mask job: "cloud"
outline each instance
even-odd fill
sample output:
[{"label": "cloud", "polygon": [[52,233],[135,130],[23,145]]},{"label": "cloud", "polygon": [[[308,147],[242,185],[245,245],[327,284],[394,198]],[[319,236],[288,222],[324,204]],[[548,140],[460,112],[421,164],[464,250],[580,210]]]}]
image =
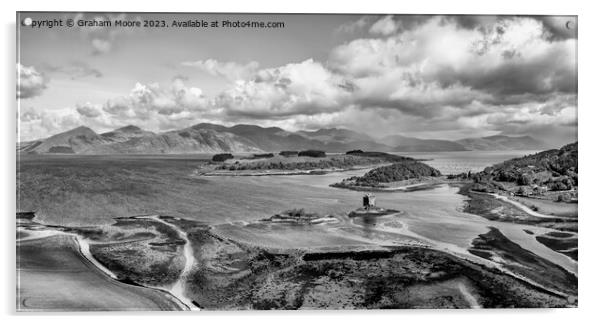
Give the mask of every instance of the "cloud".
[{"label": "cloud", "polygon": [[550,33],[552,38],[557,40],[572,39],[577,39],[578,23],[576,16],[534,16],[533,18],[541,21],[546,28]]},{"label": "cloud", "polygon": [[100,116],[101,113],[99,107],[96,106],[89,103],[85,103],[87,104],[80,105],[76,105],[76,111],[81,115],[85,117],[94,118]]},{"label": "cloud", "polygon": [[[85,26],[77,27],[78,25],[75,26],[80,31],[82,36],[90,45],[92,55],[103,55],[113,51],[120,37],[124,35],[136,32],[143,32],[145,29],[133,28],[105,27],[95,26],[91,27]],[[107,14],[95,13],[79,13],[69,17],[75,21],[81,20],[94,21],[134,20],[142,22],[141,17],[132,17],[124,13],[117,14],[105,13]]]},{"label": "cloud", "polygon": [[35,109],[31,107],[23,107],[19,112],[18,117],[18,121],[25,122],[29,122],[36,121],[41,119],[41,114],[35,111]]},{"label": "cloud", "polygon": [[333,73],[318,62],[310,59],[299,63],[292,63],[281,67],[261,70],[256,73],[254,80],[237,82],[232,88],[225,91],[217,97],[214,104],[216,108],[223,109],[228,116],[235,116],[273,119],[297,115],[311,115],[341,109],[345,105],[353,87],[350,83],[340,76]]},{"label": "cloud", "polygon": [[360,31],[366,27],[370,22],[372,18],[368,16],[362,16],[361,18],[341,25],[334,31],[337,33],[353,33],[359,31]]},{"label": "cloud", "polygon": [[24,99],[30,98],[41,95],[42,92],[46,89],[48,80],[32,66],[28,67],[17,63],[17,98]]},{"label": "cloud", "polygon": [[43,64],[39,68],[49,74],[60,74],[68,76],[72,80],[89,77],[99,78],[103,76],[103,73],[99,70],[90,66],[89,64],[81,61],[74,61],[62,66],[56,66],[48,64]]},{"label": "cloud", "polygon": [[95,38],[91,40],[91,44],[93,48],[93,54],[102,54],[107,53],[111,50],[112,46],[111,42],[109,40],[105,39],[103,39]]},{"label": "cloud", "polygon": [[208,105],[209,101],[203,94],[201,89],[193,87],[186,87],[182,79],[177,78],[172,81],[169,87],[165,88],[156,83],[146,84],[136,83],[129,95],[109,100],[103,105],[102,110],[116,117],[130,118],[135,117],[144,120],[148,120],[153,113],[167,116],[176,115],[186,111],[202,110]]},{"label": "cloud", "polygon": [[379,136],[398,133],[430,138],[441,136],[452,139],[473,136],[499,134],[549,134],[543,130],[558,128],[561,135],[549,137],[559,142],[576,130],[577,97],[576,68],[576,37],[558,28],[565,18],[553,20],[544,17],[508,16],[366,16],[340,27],[340,31],[361,33],[364,37],[349,41],[333,48],[325,62],[308,59],[270,68],[260,68],[257,62],[227,62],[209,59],[179,63],[215,77],[227,79],[226,90],[208,98],[199,88],[186,84],[190,81],[184,76],[173,77],[168,83],[137,83],[129,93],[94,106],[100,115],[90,118],[90,111],[78,111],[69,118],[91,119],[99,125],[111,125],[118,121],[164,129],[183,127],[201,121],[212,121],[231,124],[243,122],[289,129],[332,127],[349,127]]},{"label": "cloud", "polygon": [[[546,96],[555,93],[576,93],[575,40],[568,39],[560,41],[552,40],[541,22],[530,18],[509,18],[479,29],[466,29],[453,20],[435,17],[411,30],[405,30],[384,39],[358,39],[335,48],[330,56],[329,65],[336,72],[353,79],[367,101],[379,101],[387,107],[404,109],[408,100],[425,104],[431,103],[434,109],[447,101],[452,105],[464,106],[476,100],[499,105],[530,100],[546,100]],[[421,98],[417,97],[422,89],[427,89]],[[446,98],[440,95],[446,92],[451,94]]]},{"label": "cloud", "polygon": [[188,67],[193,67],[213,76],[220,76],[232,81],[241,80],[246,80],[255,74],[258,68],[259,64],[253,61],[246,64],[241,64],[234,62],[221,62],[214,59],[208,59],[206,60],[202,60],[191,62],[183,62],[182,65]]},{"label": "cloud", "polygon": [[152,83],[148,84],[136,83],[127,95],[109,99],[103,103],[85,103],[66,108],[42,110],[30,108],[21,111],[19,117],[19,132],[21,141],[42,138],[83,125],[90,127],[98,132],[107,131],[130,124],[137,125],[145,129],[156,131],[162,131],[186,127],[195,122],[219,122],[223,117],[216,117],[219,111],[210,111],[210,100],[205,97],[201,89],[187,86],[183,80],[178,78],[167,84]]},{"label": "cloud", "polygon": [[395,21],[391,15],[389,15],[380,19],[373,24],[369,29],[370,33],[375,34],[386,36],[390,35],[396,32],[400,25]]}]

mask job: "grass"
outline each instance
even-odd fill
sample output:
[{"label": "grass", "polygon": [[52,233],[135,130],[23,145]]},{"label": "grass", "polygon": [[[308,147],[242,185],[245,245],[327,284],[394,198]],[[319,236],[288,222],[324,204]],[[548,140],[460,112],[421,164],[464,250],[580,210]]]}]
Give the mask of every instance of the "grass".
[{"label": "grass", "polygon": [[471,213],[491,220],[534,225],[562,230],[566,231],[577,232],[578,228],[577,218],[573,219],[552,219],[540,218],[528,215],[528,214],[511,204],[500,200],[487,194],[476,192],[470,190],[474,184],[466,184],[460,188],[459,193],[470,198],[466,203],[463,209],[464,212]]},{"label": "grass", "polygon": [[120,219],[118,227],[122,229],[126,223],[130,231],[140,236],[141,232],[133,232],[134,229],[147,231],[146,239],[120,243],[102,244],[91,245],[91,252],[101,263],[116,274],[121,280],[157,286],[173,283],[180,275],[183,265],[183,257],[179,247],[185,243],[172,228],[162,223],[148,219]]},{"label": "grass", "polygon": [[549,199],[543,199],[531,198],[515,196],[511,198],[543,214],[559,216],[566,216],[577,217],[578,209],[578,205],[573,203],[559,202],[554,201]]}]

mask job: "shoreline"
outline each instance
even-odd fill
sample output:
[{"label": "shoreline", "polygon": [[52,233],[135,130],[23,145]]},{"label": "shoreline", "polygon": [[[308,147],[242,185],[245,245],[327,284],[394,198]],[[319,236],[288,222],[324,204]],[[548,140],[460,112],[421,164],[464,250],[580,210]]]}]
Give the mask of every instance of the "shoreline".
[{"label": "shoreline", "polygon": [[467,183],[464,181],[448,181],[444,179],[436,179],[438,180],[433,180],[415,183],[404,185],[393,186],[375,187],[366,186],[348,185],[340,182],[329,185],[330,187],[343,189],[357,191],[384,192],[409,192],[423,190],[427,190],[435,188],[441,185],[461,185]]},{"label": "shoreline", "polygon": [[[388,246],[382,244],[366,245],[360,247],[340,246],[335,249],[330,245],[327,250],[321,250],[316,247],[304,249],[294,249],[286,253],[282,252],[275,255],[296,255],[300,253],[307,256],[307,262],[312,262],[311,258],[324,259],[325,262],[342,262],[346,255],[359,262],[382,262],[396,256],[398,252],[416,255],[432,255],[433,260],[454,258],[466,267],[471,267],[473,271],[484,277],[491,276],[507,281],[516,280],[526,287],[547,295],[564,298],[568,295],[537,283],[530,279],[505,268],[501,265],[475,256],[468,256],[442,245],[426,246],[409,244]],[[109,280],[127,285],[137,286],[163,293],[166,300],[176,299],[182,310],[193,310],[188,305],[172,291],[158,287],[150,287],[133,283],[126,283],[112,278],[104,272],[93,262],[88,262],[99,271],[103,272],[103,276]],[[177,220],[185,223],[175,224],[161,219],[160,223],[166,223],[171,227],[177,227],[180,236],[195,232],[185,231],[179,228],[187,222],[195,222],[191,220],[178,218]],[[138,219],[151,218],[156,220],[160,216],[154,215],[142,215],[127,217]],[[251,250],[264,250],[252,244]],[[188,275],[185,268],[179,280]],[[471,302],[469,306],[473,307],[481,304]],[[192,302],[196,309],[201,308],[196,302]],[[201,302],[202,308],[212,309]],[[237,242],[229,237],[224,240]],[[182,281],[182,285],[185,290],[186,283]],[[78,234],[67,234],[72,237]],[[359,225],[354,226],[358,228],[364,228]],[[73,240],[79,245],[78,240]]]},{"label": "shoreline", "polygon": [[542,214],[538,212],[533,210],[527,206],[504,195],[493,193],[486,193],[495,198],[511,204],[522,210],[531,216],[540,218],[551,219],[555,219],[576,220],[578,217],[561,216],[551,215]]},{"label": "shoreline", "polygon": [[[188,310],[187,306],[179,299],[168,291],[157,287],[153,287],[134,282],[129,282],[126,280],[121,280],[111,271],[98,262],[89,251],[89,245],[83,242],[85,239],[78,234],[72,233],[67,233],[56,230],[43,230],[48,235],[36,235],[17,240],[17,249],[24,244],[28,245],[50,239],[63,237],[67,238],[74,244],[76,253],[79,257],[80,262],[85,265],[92,273],[96,273],[99,277],[104,279],[108,284],[123,288],[127,291],[134,291],[130,289],[138,289],[147,290],[153,293],[154,297],[151,295],[145,295],[150,300],[160,297],[164,301],[160,304],[155,301],[155,305],[159,308],[155,310],[166,310],[170,311],[179,310]],[[57,311],[54,309],[28,309],[30,308],[21,309],[17,306],[17,311]],[[163,305],[171,305],[175,308],[166,309],[162,309]],[[17,268],[18,272],[23,271],[31,271],[27,269]],[[33,230],[25,230],[21,229],[21,231],[34,232],[40,232]],[[152,309],[130,309],[133,310],[154,310]],[[16,296],[19,297],[19,290]],[[17,277],[21,277],[20,272]],[[122,311],[124,309],[115,309]],[[47,232],[55,232],[50,234]]]},{"label": "shoreline", "polygon": [[186,279],[196,263],[196,260],[193,253],[190,241],[188,240],[187,233],[185,232],[175,225],[161,219],[159,215],[152,215],[145,218],[147,218],[155,220],[168,226],[177,232],[181,239],[185,241],[185,244],[183,248],[183,252],[186,262],[181,274],[177,280],[169,291],[171,295],[172,295],[185,305],[187,306],[189,311],[196,311],[200,310],[191,299],[185,296],[186,288]]},{"label": "shoreline", "polygon": [[[191,310],[190,306],[172,292],[164,288],[147,285],[137,282],[132,282],[128,280],[121,279],[112,271],[106,267],[94,257],[90,250],[90,242],[80,234],[67,232],[56,229],[33,230],[29,229],[16,229],[29,235],[16,241],[18,249],[20,243],[47,239],[56,236],[63,236],[71,238],[77,247],[78,252],[82,259],[109,281],[118,284],[152,290],[166,295],[165,299],[171,301],[179,306],[179,310]],[[40,223],[36,223],[40,226],[46,227],[55,225],[51,225]],[[137,218],[141,216],[133,216],[127,218]]]},{"label": "shoreline", "polygon": [[353,171],[364,170],[370,169],[389,164],[386,164],[364,165],[355,167],[343,168],[320,169],[300,170],[301,169],[293,170],[274,169],[262,170],[249,170],[241,172],[225,170],[216,171],[216,170],[205,172],[196,172],[195,176],[213,176],[217,177],[222,176],[231,176],[235,177],[240,176],[244,177],[249,176],[283,176],[306,175],[323,175],[333,173]]}]

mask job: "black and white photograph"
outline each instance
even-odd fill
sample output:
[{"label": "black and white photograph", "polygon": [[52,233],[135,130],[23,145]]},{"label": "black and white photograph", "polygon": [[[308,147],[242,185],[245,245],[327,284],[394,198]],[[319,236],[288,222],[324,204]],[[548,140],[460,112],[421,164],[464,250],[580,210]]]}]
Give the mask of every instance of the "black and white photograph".
[{"label": "black and white photograph", "polygon": [[16,241],[16,312],[330,310],[484,309],[499,308],[578,308],[578,277],[578,17],[570,12],[555,15],[507,14],[383,14],[253,13],[18,11],[16,15]]}]

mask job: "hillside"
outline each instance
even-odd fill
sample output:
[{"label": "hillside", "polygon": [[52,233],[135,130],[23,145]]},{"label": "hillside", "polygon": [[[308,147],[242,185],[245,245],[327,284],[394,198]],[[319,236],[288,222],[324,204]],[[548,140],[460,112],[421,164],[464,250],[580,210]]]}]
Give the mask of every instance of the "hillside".
[{"label": "hillside", "polygon": [[421,162],[408,160],[408,161],[396,163],[391,165],[381,167],[371,170],[361,177],[357,179],[358,182],[367,183],[385,183],[405,180],[422,177],[434,177],[441,176],[441,173],[437,170]]},{"label": "hillside", "polygon": [[442,176],[438,170],[414,159],[407,158],[405,161],[397,162],[393,164],[372,169],[362,176],[358,177],[357,176],[345,179],[341,182],[331,186],[353,189],[354,188],[362,188],[371,187],[375,188],[380,187],[385,187],[385,184],[395,182],[401,182],[409,180],[418,180],[422,178],[429,178]]},{"label": "hillside", "polygon": [[304,131],[290,132],[277,127],[262,127],[255,125],[238,124],[231,127],[207,123],[201,123],[187,128],[160,133],[155,133],[130,125],[100,134],[85,126],[81,126],[45,139],[17,143],[17,152],[36,154],[58,153],[81,154],[156,154],[242,152],[275,152],[292,150],[297,151],[311,149],[334,153],[339,153],[354,150],[389,152],[431,152],[477,150],[515,150],[540,148],[544,146],[538,141],[526,136],[522,137],[495,136],[464,139],[456,142],[447,140],[425,139],[394,135],[379,139],[374,139],[366,134],[352,130],[339,128],[320,129],[315,131]]},{"label": "hillside", "polygon": [[578,142],[566,145],[559,149],[554,149],[545,151],[519,158],[512,159],[485,169],[484,171],[476,175],[478,182],[484,182],[489,180],[515,183],[519,185],[527,185],[534,184],[547,185],[552,190],[566,190],[578,185]]},{"label": "hillside", "polygon": [[545,148],[545,145],[541,142],[529,136],[513,137],[501,135],[494,135],[496,136],[491,136],[479,138],[468,138],[455,141],[459,144],[469,150],[489,150],[493,151],[508,150],[536,150]]},{"label": "hillside", "polygon": [[327,129],[321,129],[314,131],[298,131],[297,133],[308,138],[318,140],[324,142],[339,142],[343,143],[358,142],[368,142],[373,141],[372,137],[366,134],[346,129],[332,128]]},{"label": "hillside", "polygon": [[154,154],[169,153],[174,154],[193,153],[248,152],[260,152],[261,150],[255,147],[246,139],[230,133],[199,129],[189,128],[181,130],[168,132],[151,136],[136,137],[124,142],[117,143],[109,145],[104,148],[109,152],[124,154],[130,154],[134,153],[145,154]]},{"label": "hillside", "polygon": [[203,123],[191,127],[195,129],[210,129],[222,132],[227,132],[244,138],[261,150],[268,152],[287,150],[300,150],[312,148],[317,149],[323,149],[323,143],[319,141],[309,139],[298,134],[289,132],[277,127],[264,128],[256,125],[237,125],[230,127]]},{"label": "hillside", "polygon": [[81,127],[55,135],[46,139],[33,142],[26,146],[19,147],[19,151],[26,153],[60,153],[83,154],[158,154],[169,153],[173,154],[190,153],[248,152],[258,152],[262,151],[246,139],[227,132],[221,132],[210,130],[190,128],[158,134],[143,130],[135,126],[127,126],[107,133],[97,134],[92,130],[86,127]]},{"label": "hillside", "polygon": [[462,145],[456,142],[444,140],[430,140],[408,137],[397,135],[391,135],[393,136],[388,136],[382,139],[382,142],[387,145],[394,148],[394,151],[399,152],[431,152],[454,151],[466,151],[467,149]]},{"label": "hillside", "polygon": [[20,149],[25,152],[48,153],[86,153],[98,146],[110,143],[110,140],[104,138],[96,133],[88,127],[81,126],[66,132],[54,135],[46,139],[37,141],[33,144]]},{"label": "hillside", "polygon": [[272,152],[290,150],[295,150],[316,149],[335,153],[344,152],[355,149],[360,149],[380,151],[390,151],[391,147],[374,141],[370,136],[360,133],[345,129],[322,129],[315,131],[309,131],[289,132],[277,127],[270,127],[266,128],[254,125],[237,125],[230,127],[219,125],[203,123],[193,126],[194,128],[205,129],[211,129],[222,132],[228,132],[245,138],[251,142],[255,146],[266,152]]},{"label": "hillside", "polygon": [[137,126],[131,125],[130,125],[116,129],[113,131],[100,134],[103,138],[117,142],[124,142],[128,140],[133,138],[147,136],[151,136],[156,135],[152,132],[143,130]]}]

